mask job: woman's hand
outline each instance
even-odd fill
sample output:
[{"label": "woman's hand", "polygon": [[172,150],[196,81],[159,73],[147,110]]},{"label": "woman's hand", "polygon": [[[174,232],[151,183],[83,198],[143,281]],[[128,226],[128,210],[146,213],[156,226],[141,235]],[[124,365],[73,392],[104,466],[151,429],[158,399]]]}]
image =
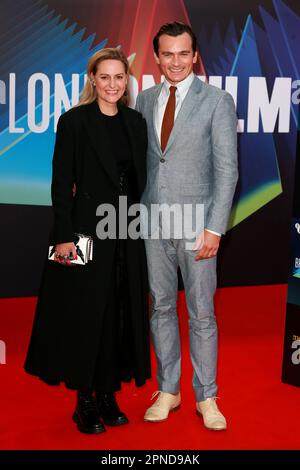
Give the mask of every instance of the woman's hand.
[{"label": "woman's hand", "polygon": [[54,260],[59,263],[62,264],[67,265],[71,265],[70,258],[70,256],[77,260],[77,255],[75,246],[74,242],[66,242],[68,243],[63,243],[55,245],[55,251]]}]

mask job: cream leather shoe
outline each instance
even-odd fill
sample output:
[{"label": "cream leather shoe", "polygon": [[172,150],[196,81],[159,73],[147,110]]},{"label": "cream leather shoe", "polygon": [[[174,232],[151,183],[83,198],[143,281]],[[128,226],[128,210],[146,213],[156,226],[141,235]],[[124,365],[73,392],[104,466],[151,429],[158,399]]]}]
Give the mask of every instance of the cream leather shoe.
[{"label": "cream leather shoe", "polygon": [[180,392],[176,394],[171,394],[166,392],[158,391],[152,395],[151,400],[158,395],[156,402],[152,406],[148,408],[144,416],[144,420],[150,422],[160,422],[165,420],[168,418],[169,412],[174,411],[180,408],[181,399]]},{"label": "cream leather shoe", "polygon": [[196,403],[196,411],[198,415],[202,415],[205,427],[211,430],[219,431],[220,430],[225,430],[227,427],[226,419],[219,410],[215,398],[207,398],[206,400],[202,401]]}]

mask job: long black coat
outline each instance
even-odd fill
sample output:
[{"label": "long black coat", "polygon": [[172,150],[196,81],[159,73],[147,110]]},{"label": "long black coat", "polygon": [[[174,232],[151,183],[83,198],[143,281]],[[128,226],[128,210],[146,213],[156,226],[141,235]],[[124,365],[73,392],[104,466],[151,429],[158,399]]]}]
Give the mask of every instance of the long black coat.
[{"label": "long black coat", "polygon": [[[58,124],[55,148],[53,160],[52,197],[54,216],[54,231],[52,235],[52,243],[71,242],[75,232],[90,234],[94,237],[93,261],[84,266],[67,267],[47,260],[43,276],[25,368],[27,372],[36,375],[49,384],[55,384],[62,381],[72,388],[88,387],[92,385],[99,343],[102,333],[102,325],[115,259],[116,239],[99,240],[96,235],[96,226],[100,219],[96,215],[96,209],[101,202],[117,205],[119,194],[119,179],[111,142],[105,130],[105,124],[96,102],[71,109],[60,117]],[[133,345],[136,361],[134,375],[136,385],[142,385],[150,375],[149,333],[148,320],[148,290],[146,261],[143,240],[127,240],[127,261]],[[139,196],[142,194],[146,181],[146,153],[147,141],[146,124],[140,113],[120,104],[119,109],[126,127],[131,145],[133,165]],[[77,193],[73,196],[72,189],[75,181]]]}]

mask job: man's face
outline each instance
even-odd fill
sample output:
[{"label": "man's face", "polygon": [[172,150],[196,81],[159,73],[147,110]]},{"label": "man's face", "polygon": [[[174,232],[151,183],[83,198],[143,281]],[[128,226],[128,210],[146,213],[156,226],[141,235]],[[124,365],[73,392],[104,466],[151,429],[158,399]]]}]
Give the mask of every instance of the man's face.
[{"label": "man's face", "polygon": [[193,65],[197,60],[197,53],[193,54],[192,44],[192,40],[189,34],[187,32],[175,37],[164,34],[159,38],[159,46],[158,57],[155,53],[155,60],[159,65],[163,74],[170,83],[175,86],[178,83],[184,80],[192,71]]}]

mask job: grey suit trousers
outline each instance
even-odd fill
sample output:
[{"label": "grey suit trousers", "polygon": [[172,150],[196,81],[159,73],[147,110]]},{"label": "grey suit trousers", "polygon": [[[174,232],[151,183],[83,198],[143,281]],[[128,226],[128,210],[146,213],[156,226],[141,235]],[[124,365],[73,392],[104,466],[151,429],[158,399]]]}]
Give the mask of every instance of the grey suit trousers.
[{"label": "grey suit trousers", "polygon": [[198,261],[193,260],[197,252],[186,249],[184,239],[145,239],[150,289],[152,300],[151,331],[158,365],[157,376],[159,390],[171,393],[177,393],[180,389],[181,363],[181,354],[180,337],[176,304],[178,284],[177,275],[177,268],[180,267],[185,288],[187,306],[189,317],[190,354],[193,367],[193,387],[196,397],[196,401],[201,401],[209,397],[213,397],[217,395],[216,374],[217,350],[217,328],[215,316],[213,299],[216,287],[216,257]]}]

